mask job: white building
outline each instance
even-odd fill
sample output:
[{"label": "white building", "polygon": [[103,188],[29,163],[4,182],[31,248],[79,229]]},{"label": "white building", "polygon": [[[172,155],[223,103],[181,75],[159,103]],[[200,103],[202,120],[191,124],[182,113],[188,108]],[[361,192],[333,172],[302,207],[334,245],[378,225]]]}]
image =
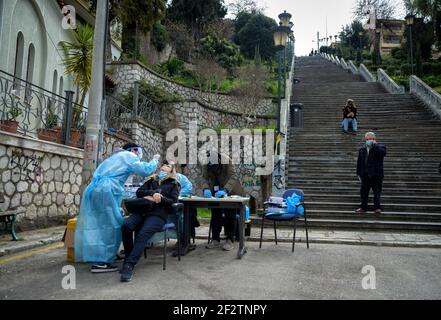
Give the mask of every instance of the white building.
[{"label": "white building", "polygon": [[[94,25],[94,16],[89,12],[87,3],[83,0],[66,0],[62,1],[50,0],[0,0],[0,70],[8,73],[64,97],[64,90],[75,90],[71,77],[65,74],[65,69],[62,63],[63,55],[59,44],[64,41],[73,42],[74,38],[71,31],[63,28],[62,23],[64,16],[61,10],[61,5],[74,5],[78,21]],[[121,52],[117,44],[113,43],[112,50],[112,56],[114,60],[119,59]]]},{"label": "white building", "polygon": [[61,23],[64,16],[56,0],[0,0],[0,70],[13,75],[45,89],[64,96],[64,90],[73,89],[72,82],[65,72],[62,62],[63,56],[59,46],[62,41],[74,42],[74,38],[70,31],[62,28]]}]

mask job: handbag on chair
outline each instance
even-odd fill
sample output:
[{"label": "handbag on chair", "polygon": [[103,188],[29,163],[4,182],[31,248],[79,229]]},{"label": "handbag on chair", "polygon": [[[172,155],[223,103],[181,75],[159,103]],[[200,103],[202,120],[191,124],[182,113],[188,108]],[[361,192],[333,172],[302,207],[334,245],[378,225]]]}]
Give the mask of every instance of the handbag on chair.
[{"label": "handbag on chair", "polygon": [[136,214],[140,214],[144,216],[148,215],[154,208],[155,206],[155,202],[148,200],[144,198],[135,198],[137,199],[133,199],[125,200],[125,207],[128,213],[133,214],[138,213]]}]

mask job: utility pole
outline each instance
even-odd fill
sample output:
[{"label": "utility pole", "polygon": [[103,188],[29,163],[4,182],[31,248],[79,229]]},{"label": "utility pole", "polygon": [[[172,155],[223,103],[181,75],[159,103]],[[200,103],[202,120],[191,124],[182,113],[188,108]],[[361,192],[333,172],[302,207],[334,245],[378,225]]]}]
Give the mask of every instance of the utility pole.
[{"label": "utility pole", "polygon": [[319,55],[320,51],[320,34],[321,33],[317,32],[317,52]]},{"label": "utility pole", "polygon": [[106,55],[106,41],[108,18],[108,0],[98,0],[97,5],[95,25],[94,36],[93,60],[92,67],[91,84],[88,109],[86,132],[84,151],[84,156],[82,178],[82,191],[89,183],[91,178],[98,164],[98,158],[100,142],[101,118],[102,105],[104,98],[104,78]]}]

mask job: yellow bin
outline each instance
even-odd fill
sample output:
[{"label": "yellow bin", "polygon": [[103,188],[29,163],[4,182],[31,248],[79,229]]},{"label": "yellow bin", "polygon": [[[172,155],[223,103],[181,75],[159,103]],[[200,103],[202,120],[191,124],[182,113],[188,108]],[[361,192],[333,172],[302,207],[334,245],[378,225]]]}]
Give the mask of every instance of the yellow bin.
[{"label": "yellow bin", "polygon": [[67,224],[66,231],[65,242],[65,247],[67,250],[67,262],[75,262],[74,244],[75,242],[75,230],[77,221],[76,217],[75,219],[70,219]]}]

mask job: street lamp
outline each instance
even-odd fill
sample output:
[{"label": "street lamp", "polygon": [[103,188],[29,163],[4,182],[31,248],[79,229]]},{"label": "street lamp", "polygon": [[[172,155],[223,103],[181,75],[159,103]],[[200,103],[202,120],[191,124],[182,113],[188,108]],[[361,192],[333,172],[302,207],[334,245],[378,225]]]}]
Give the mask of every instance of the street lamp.
[{"label": "street lamp", "polygon": [[414,74],[414,70],[413,53],[413,48],[412,29],[412,25],[414,24],[415,16],[411,14],[409,14],[404,18],[406,19],[406,23],[409,28],[409,43],[410,47],[411,65],[411,70],[412,74]]},{"label": "street lamp", "polygon": [[283,13],[279,15],[280,23],[281,21],[281,26],[288,27],[290,27],[290,19],[293,16],[285,11]]},{"label": "street lamp", "polygon": [[[280,134],[280,124],[281,102],[281,85],[282,69],[281,71],[282,63],[282,52],[286,46],[288,39],[288,37],[290,30],[288,23],[284,26],[282,20],[279,26],[275,28],[274,35],[274,43],[278,51],[279,58],[278,67],[279,68],[278,75],[278,102],[277,125],[277,133]],[[286,17],[287,15],[292,16],[285,13],[280,15],[279,17]]]}]

